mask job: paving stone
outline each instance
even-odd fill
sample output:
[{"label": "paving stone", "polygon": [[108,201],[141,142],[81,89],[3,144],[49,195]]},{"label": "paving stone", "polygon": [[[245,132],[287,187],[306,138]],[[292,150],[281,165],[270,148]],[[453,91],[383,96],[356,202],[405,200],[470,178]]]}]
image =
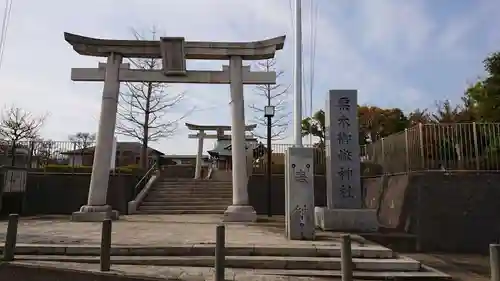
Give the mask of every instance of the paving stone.
[{"label": "paving stone", "polygon": [[[138,215],[134,216],[122,216],[119,221],[113,222],[112,245],[136,245],[159,246],[169,244],[202,244],[215,243],[215,226],[221,223],[221,216],[217,215]],[[99,245],[101,237],[101,224],[96,222],[71,222],[69,216],[63,216],[58,218],[44,219],[32,219],[20,218],[17,243],[56,244],[90,244]],[[290,241],[285,238],[282,229],[270,228],[257,224],[242,225],[238,224],[226,224],[226,243],[247,245],[251,244],[292,246],[311,245],[309,241]],[[312,245],[339,245],[340,241],[337,234],[324,241],[314,241]],[[7,221],[0,221],[0,240],[4,239],[7,226]],[[358,236],[353,236],[354,245],[364,245],[367,241]]]},{"label": "paving stone", "polygon": [[[155,266],[117,265],[111,265],[111,272],[126,275],[140,275],[152,278],[158,278],[174,280],[175,279],[189,281],[205,280],[210,281],[214,280],[214,272],[213,268],[201,267],[171,267]],[[225,279],[229,281],[280,281],[284,280],[289,281],[330,281],[341,280],[337,278],[333,278],[298,276],[294,276],[278,275],[283,271],[260,271],[249,269],[226,269],[225,275]],[[15,262],[19,264],[24,264],[55,267],[97,272],[99,265],[93,264],[65,263],[61,263],[41,261],[32,261],[28,262]]]}]

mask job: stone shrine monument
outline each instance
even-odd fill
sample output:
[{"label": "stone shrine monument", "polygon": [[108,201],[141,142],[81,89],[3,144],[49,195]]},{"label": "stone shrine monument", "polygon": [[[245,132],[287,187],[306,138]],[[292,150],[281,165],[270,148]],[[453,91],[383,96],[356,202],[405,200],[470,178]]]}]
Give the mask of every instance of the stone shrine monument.
[{"label": "stone shrine monument", "polygon": [[317,226],[324,230],[343,231],[360,231],[369,232],[378,230],[378,224],[376,210],[363,208],[363,193],[361,187],[361,163],[359,139],[359,129],[357,113],[357,90],[330,90],[326,103],[325,118],[325,124],[326,130],[325,135],[327,198],[327,208],[315,207],[315,217]]},{"label": "stone shrine monument", "polygon": [[286,226],[285,233],[286,237],[291,240],[315,240],[314,205],[314,148],[292,147],[286,150],[285,163],[286,167],[285,172],[285,222]]},{"label": "stone shrine monument", "polygon": [[[68,33],[64,33],[65,39],[79,55],[108,58],[106,63],[99,63],[97,68],[72,68],[71,79],[75,81],[87,81],[104,82],[101,107],[95,152],[87,204],[78,211],[73,213],[72,221],[100,221],[108,217],[118,220],[118,213],[107,204],[107,196],[110,164],[116,120],[118,100],[121,82],[189,83],[222,84],[230,84],[230,98],[232,138],[232,158],[233,204],[226,209],[224,221],[245,222],[256,220],[256,212],[248,202],[245,136],[245,109],[243,91],[243,84],[276,84],[276,72],[251,72],[249,66],[243,66],[243,60],[261,60],[273,58],[277,50],[283,49],[285,36],[255,42],[211,42],[187,41],[182,37],[163,37],[158,40],[120,40],[91,38]],[[186,70],[186,59],[205,60],[229,60],[229,66],[223,66],[221,70]],[[124,58],[145,58],[162,59],[162,70],[153,70],[131,69],[129,64],[122,62]]]}]

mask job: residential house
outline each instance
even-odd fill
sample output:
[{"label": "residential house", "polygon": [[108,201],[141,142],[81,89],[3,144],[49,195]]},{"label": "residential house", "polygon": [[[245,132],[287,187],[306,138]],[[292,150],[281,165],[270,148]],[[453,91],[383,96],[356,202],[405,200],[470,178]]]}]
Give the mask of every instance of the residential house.
[{"label": "residential house", "polygon": [[33,167],[39,157],[31,155],[31,151],[30,147],[23,142],[23,143],[16,145],[15,152],[15,156],[14,163],[12,163],[13,159],[12,150],[12,146],[6,141],[0,141],[0,165],[10,166],[13,164],[17,167],[28,167],[30,166],[29,162],[32,161],[31,167],[32,165]]},{"label": "residential house", "polygon": [[[116,151],[115,166],[118,167],[139,164],[140,162],[140,157],[142,148],[142,144],[137,142],[117,142],[116,147]],[[93,166],[95,146],[92,146],[84,148],[60,153],[68,157],[68,164],[74,166]],[[149,163],[152,164],[156,160],[158,156],[164,155],[164,153],[152,148],[148,148],[148,155]]]}]

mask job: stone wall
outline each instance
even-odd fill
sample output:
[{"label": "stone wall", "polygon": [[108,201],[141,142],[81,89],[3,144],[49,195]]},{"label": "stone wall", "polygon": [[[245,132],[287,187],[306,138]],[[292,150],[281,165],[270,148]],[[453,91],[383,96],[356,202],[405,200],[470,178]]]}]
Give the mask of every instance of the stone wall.
[{"label": "stone wall", "polygon": [[[166,165],[162,166],[162,176],[166,178],[194,178],[195,174],[195,167],[194,165],[186,164],[182,164],[178,165]],[[202,172],[202,176],[205,176],[207,172],[205,167]]]},{"label": "stone wall", "polygon": [[[453,173],[429,172],[425,173],[402,174],[377,177],[363,177],[362,183],[365,207],[377,209],[382,232],[389,232],[408,233],[416,235],[422,251],[430,251],[487,253],[489,243],[500,242],[500,203],[500,173]],[[249,192],[250,202],[259,214],[267,214],[267,188],[265,176],[254,175],[250,181]],[[274,176],[272,188],[272,213],[281,216],[284,212],[284,177]],[[321,176],[315,176],[315,206],[324,206],[326,201],[325,190],[325,178]]]},{"label": "stone wall", "polygon": [[498,215],[500,214],[500,173],[456,173],[452,174],[434,173],[413,175],[409,178],[408,189],[405,193],[404,201],[400,217],[406,217],[409,221],[410,231],[418,236],[422,250],[487,253],[489,243],[499,243],[500,235],[500,223]]},{"label": "stone wall", "polygon": [[[258,214],[267,214],[268,207],[268,197],[267,180],[265,176],[261,175],[253,175],[249,181],[249,199],[250,203],[254,208]],[[285,211],[285,179],[283,175],[275,175],[272,177],[271,200],[271,209],[273,215],[284,215]],[[315,206],[326,206],[326,186],[325,177],[322,175],[315,175],[314,180],[315,186],[314,190]]]},{"label": "stone wall", "polygon": [[[90,174],[28,173],[26,188],[26,194],[14,193],[5,193],[2,197],[2,206],[0,214],[5,215],[11,213],[19,213],[23,215],[64,214],[70,214],[79,209],[82,205],[86,204],[90,182]],[[107,199],[107,203],[122,214],[126,214],[127,210],[127,202],[134,198],[134,188],[139,179],[135,176],[129,175],[111,175]]]}]

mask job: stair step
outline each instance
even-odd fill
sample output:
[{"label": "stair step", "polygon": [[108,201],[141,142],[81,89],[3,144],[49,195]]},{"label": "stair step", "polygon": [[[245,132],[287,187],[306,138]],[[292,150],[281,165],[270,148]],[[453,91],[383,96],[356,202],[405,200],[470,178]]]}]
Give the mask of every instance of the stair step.
[{"label": "stair step", "polygon": [[234,192],[230,191],[209,192],[203,191],[197,191],[195,192],[187,190],[182,190],[184,191],[178,190],[174,191],[170,190],[152,190],[148,193],[160,196],[183,195],[191,195],[209,196],[228,195],[232,196]]},{"label": "stair step", "polygon": [[158,184],[170,185],[175,186],[189,186],[187,185],[194,186],[230,186],[234,184],[231,182],[171,182],[159,181]]},{"label": "stair step", "polygon": [[233,192],[231,189],[227,190],[174,190],[176,189],[168,190],[154,189],[150,191],[150,193],[159,194],[209,194],[232,194]]},{"label": "stair step", "polygon": [[216,206],[221,205],[225,205],[227,206],[232,204],[232,200],[222,200],[218,201],[210,200],[203,200],[189,201],[185,199],[183,200],[174,200],[162,201],[146,200],[140,205],[143,206],[169,206],[173,205],[182,206],[207,206],[211,205]]},{"label": "stair step", "polygon": [[225,210],[230,204],[219,205],[193,206],[195,205],[190,206],[174,205],[169,205],[165,206],[153,205],[142,204],[139,206],[139,210],[144,211],[166,210],[181,210],[188,211],[195,210],[193,211],[202,210]]},{"label": "stair step", "polygon": [[[225,249],[225,256],[263,256],[280,257],[284,256],[303,257],[340,257],[341,253],[341,248],[339,244],[325,245],[320,244],[295,246],[287,245],[257,245],[237,244],[227,243]],[[110,252],[112,256],[213,256],[215,253],[215,243],[202,244],[191,243],[160,246],[113,245]],[[100,245],[85,245],[33,244],[16,244],[15,253],[21,255],[57,255],[78,256],[82,255],[95,256],[100,256]],[[355,258],[376,258],[383,259],[396,257],[395,253],[390,249],[380,246],[364,246],[352,245],[352,256]],[[0,253],[3,250],[0,246]]]},{"label": "stair step", "polygon": [[168,186],[156,185],[155,184],[154,189],[167,190],[231,190],[233,189],[232,186],[225,187],[211,186],[210,187],[204,186],[195,187],[189,186],[175,186],[177,187]]},{"label": "stair step", "polygon": [[170,186],[164,185],[166,186],[159,185],[155,185],[155,189],[170,190],[232,190],[232,186],[225,187],[215,186],[201,186],[197,187],[189,186]]},{"label": "stair step", "polygon": [[144,211],[139,208],[137,212],[139,214],[165,214],[172,215],[191,214],[224,214],[224,210],[173,210],[150,210]]},{"label": "stair step", "polygon": [[[282,257],[260,256],[226,256],[225,265],[230,268],[274,269],[291,269],[314,270],[341,270],[340,257]],[[111,259],[112,264],[149,265],[199,267],[214,267],[214,256],[186,256],[182,257],[172,256],[147,257],[141,256],[112,256]],[[358,271],[394,271],[417,272],[421,270],[421,264],[414,260],[405,258],[387,259],[353,258],[354,268]],[[16,260],[31,260],[61,262],[96,263],[100,263],[100,257],[96,256],[30,256],[22,255],[16,256]]]},{"label": "stair step", "polygon": [[201,179],[183,178],[164,178],[160,181],[163,182],[180,182],[184,183],[184,182],[203,183],[226,183],[231,182],[230,180],[226,180],[208,179]]},{"label": "stair step", "polygon": [[232,198],[232,193],[188,193],[190,192],[182,193],[177,192],[175,193],[169,193],[155,192],[151,192],[147,195],[149,195],[160,198],[178,197],[205,198]]}]

